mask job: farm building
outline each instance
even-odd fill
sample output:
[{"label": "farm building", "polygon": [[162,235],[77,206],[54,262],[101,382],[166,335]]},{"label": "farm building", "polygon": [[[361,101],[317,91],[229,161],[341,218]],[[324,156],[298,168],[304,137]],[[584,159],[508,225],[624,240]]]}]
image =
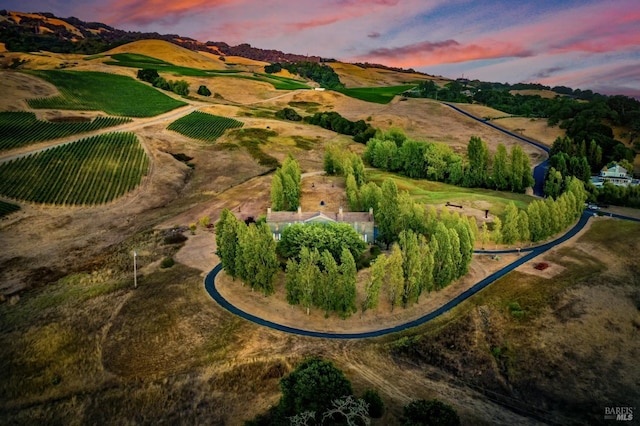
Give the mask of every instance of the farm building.
[{"label": "farm building", "polygon": [[283,211],[273,212],[268,207],[266,222],[270,227],[275,239],[279,241],[283,229],[288,226],[295,223],[317,223],[340,222],[349,223],[361,236],[364,241],[368,243],[373,243],[374,239],[374,229],[373,208],[366,212],[344,212],[341,206],[337,213],[314,212],[303,212],[299,206],[297,212]]}]

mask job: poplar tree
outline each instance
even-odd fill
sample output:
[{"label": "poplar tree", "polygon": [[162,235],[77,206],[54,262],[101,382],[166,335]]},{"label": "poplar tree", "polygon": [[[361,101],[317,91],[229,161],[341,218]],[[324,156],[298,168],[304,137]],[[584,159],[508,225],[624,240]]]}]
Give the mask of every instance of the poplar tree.
[{"label": "poplar tree", "polygon": [[387,295],[393,312],[394,306],[401,304],[404,284],[404,278],[402,264],[403,262],[401,249],[397,244],[393,244],[390,255],[387,260],[386,270],[387,272],[385,279],[387,287]]},{"label": "poplar tree", "polygon": [[432,251],[434,258],[433,280],[435,289],[438,290],[443,288],[451,282],[454,276],[455,270],[452,254],[452,246],[450,240],[450,235],[448,229],[441,221],[437,226],[434,234],[430,243],[433,243]]},{"label": "poplar tree", "polygon": [[506,148],[503,144],[498,144],[498,145],[493,161],[492,178],[493,184],[496,190],[504,190],[508,189],[509,181],[509,171],[508,156]]},{"label": "poplar tree", "polygon": [[385,243],[388,249],[390,244],[395,241],[401,229],[399,205],[398,194],[398,190],[395,181],[388,179],[382,183],[382,199],[380,203],[376,216],[376,221],[378,225],[379,235],[380,240]]},{"label": "poplar tree", "polygon": [[472,136],[467,147],[467,152],[469,164],[467,171],[466,182],[466,186],[473,187],[481,187],[486,185],[488,179],[489,161],[490,163],[489,151],[486,143],[476,136]]},{"label": "poplar tree", "polygon": [[529,233],[531,241],[536,242],[542,240],[544,234],[542,221],[540,211],[539,204],[537,200],[528,205],[527,210],[528,221],[529,227]]},{"label": "poplar tree", "polygon": [[308,316],[310,313],[310,308],[313,304],[314,298],[314,292],[317,282],[321,280],[321,275],[318,267],[318,263],[320,256],[317,249],[310,250],[306,247],[302,247],[296,275],[297,277],[297,285],[299,297],[299,301],[306,310]]},{"label": "poplar tree", "polygon": [[236,268],[236,257],[239,249],[238,234],[238,228],[239,224],[237,219],[229,209],[223,209],[219,220],[215,226],[215,234],[217,249],[216,253],[220,259],[222,266],[227,273],[234,279],[238,276]]},{"label": "poplar tree", "polygon": [[449,240],[451,247],[451,255],[452,263],[451,267],[452,269],[451,278],[449,282],[460,277],[461,275],[461,267],[463,263],[460,240],[459,236],[457,232],[453,227],[448,229],[449,236]]},{"label": "poplar tree", "polygon": [[502,241],[502,222],[499,217],[496,216],[493,222],[494,224],[494,228],[492,234],[493,239],[496,244],[500,244]]},{"label": "poplar tree", "polygon": [[433,289],[433,278],[434,258],[432,250],[425,237],[421,234],[420,239],[420,252],[421,266],[419,288],[418,295],[425,291],[429,294]]},{"label": "poplar tree", "polygon": [[356,301],[357,268],[352,253],[346,248],[344,248],[341,255],[341,263],[338,268],[340,275],[340,287],[336,295],[335,301],[339,307],[338,311],[343,318],[345,318],[357,311]]},{"label": "poplar tree", "polygon": [[502,229],[502,242],[509,245],[514,243],[520,240],[520,234],[518,216],[518,210],[514,202],[512,201],[507,204],[505,211],[505,216],[504,225]]},{"label": "poplar tree", "polygon": [[380,293],[386,271],[387,257],[383,254],[381,254],[373,261],[370,267],[370,275],[365,284],[365,298],[362,303],[362,310],[363,314],[367,309],[376,309],[379,303]]},{"label": "poplar tree", "polygon": [[346,195],[348,204],[351,211],[361,211],[360,204],[358,197],[358,186],[355,178],[353,174],[349,174],[346,179]]},{"label": "poplar tree", "polygon": [[403,307],[407,307],[408,304],[417,300],[417,296],[419,292],[419,285],[421,269],[420,264],[421,261],[417,235],[412,230],[405,230],[400,233],[399,238],[399,244],[401,249],[403,261],[402,265],[403,269],[404,282],[402,296]]},{"label": "poplar tree", "polygon": [[320,260],[320,264],[322,269],[322,278],[316,287],[315,296],[316,298],[314,303],[319,307],[325,310],[325,314],[327,317],[329,311],[335,310],[334,302],[335,298],[335,288],[340,278],[337,264],[332,254],[327,250],[323,250]]},{"label": "poplar tree", "polygon": [[490,234],[487,223],[485,220],[482,225],[481,240],[483,250],[487,245],[490,239]]},{"label": "poplar tree", "polygon": [[531,239],[529,217],[526,210],[520,210],[518,214],[518,224],[520,235],[520,241],[525,242],[529,242]]},{"label": "poplar tree", "polygon": [[280,211],[284,210],[285,201],[284,190],[283,186],[282,179],[279,173],[275,173],[272,179],[271,186],[271,208],[275,211]]},{"label": "poplar tree", "polygon": [[369,211],[370,207],[374,209],[374,216],[379,208],[379,204],[382,199],[382,191],[380,187],[374,182],[368,182],[361,187],[360,194],[360,201],[361,207],[363,211]]},{"label": "poplar tree", "polygon": [[461,261],[458,267],[458,277],[464,276],[468,273],[470,264],[472,260],[474,243],[471,230],[469,225],[469,221],[466,219],[458,222],[458,223],[455,227],[456,232],[457,232],[460,244]]}]

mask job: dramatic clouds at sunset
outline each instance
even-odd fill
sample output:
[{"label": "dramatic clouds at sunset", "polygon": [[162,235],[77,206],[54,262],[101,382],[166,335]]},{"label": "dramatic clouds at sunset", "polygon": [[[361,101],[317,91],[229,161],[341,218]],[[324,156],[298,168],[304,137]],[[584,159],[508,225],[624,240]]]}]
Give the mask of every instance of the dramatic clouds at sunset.
[{"label": "dramatic clouds at sunset", "polygon": [[538,82],[549,85],[563,85],[611,94],[622,93],[640,98],[640,2],[636,0],[585,0],[518,2],[503,0],[472,1],[468,0],[268,0],[178,0],[174,1],[154,0],[9,0],[3,2],[2,8],[25,12],[51,12],[60,17],[75,16],[86,21],[96,21],[127,30],[178,34],[204,41],[223,41],[233,45],[247,42],[255,47],[334,58],[345,61],[374,62],[394,66],[409,67],[432,74],[504,82]]}]

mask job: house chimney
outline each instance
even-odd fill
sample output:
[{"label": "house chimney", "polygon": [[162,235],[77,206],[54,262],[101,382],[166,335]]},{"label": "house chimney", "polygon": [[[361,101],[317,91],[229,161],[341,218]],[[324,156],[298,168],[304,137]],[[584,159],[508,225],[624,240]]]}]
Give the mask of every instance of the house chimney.
[{"label": "house chimney", "polygon": [[370,207],[369,210],[369,221],[373,221],[373,207]]},{"label": "house chimney", "polygon": [[343,207],[341,206],[340,205],[338,215],[338,219],[339,221],[343,221]]},{"label": "house chimney", "polygon": [[298,214],[298,218],[301,219],[301,212],[302,214],[301,206],[298,206],[297,212]]},{"label": "house chimney", "polygon": [[271,209],[269,206],[267,209],[267,219],[270,219],[271,213]]}]

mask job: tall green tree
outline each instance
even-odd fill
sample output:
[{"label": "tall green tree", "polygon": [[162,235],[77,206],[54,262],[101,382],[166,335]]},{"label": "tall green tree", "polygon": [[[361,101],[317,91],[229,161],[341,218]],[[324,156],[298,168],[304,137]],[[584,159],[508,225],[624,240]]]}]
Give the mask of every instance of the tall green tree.
[{"label": "tall green tree", "polygon": [[511,165],[511,175],[510,179],[511,189],[514,192],[523,192],[534,183],[530,164],[529,157],[524,152],[522,148],[518,145],[514,145],[511,149],[510,163]]},{"label": "tall green tree", "polygon": [[425,237],[421,235],[420,238],[420,252],[421,266],[419,288],[418,294],[425,292],[430,293],[434,287],[433,279],[434,257],[432,250]]},{"label": "tall green tree", "polygon": [[404,281],[402,252],[398,244],[393,244],[390,255],[387,260],[387,273],[385,277],[386,291],[393,312],[394,307],[401,304],[404,286]]},{"label": "tall green tree", "polygon": [[239,276],[236,269],[236,257],[239,249],[238,232],[239,223],[237,219],[229,209],[223,209],[219,220],[215,226],[215,234],[217,249],[216,253],[220,259],[222,266],[227,273],[234,279]]},{"label": "tall green tree", "polygon": [[536,242],[542,240],[544,237],[543,225],[538,201],[534,201],[528,205],[527,210],[528,221],[529,227],[529,233],[531,241]]},{"label": "tall green tree", "polygon": [[466,186],[473,187],[484,187],[488,181],[488,176],[490,161],[489,151],[486,143],[476,136],[472,136],[467,147],[467,153],[469,164],[469,168],[467,169]]},{"label": "tall green tree", "polygon": [[317,283],[321,281],[321,274],[318,265],[320,258],[317,248],[311,250],[304,246],[301,251],[297,272],[297,285],[300,303],[306,310],[308,316],[310,313],[310,309],[313,304],[314,298],[314,293]]},{"label": "tall green tree", "polygon": [[502,242],[503,238],[502,231],[502,222],[500,218],[496,216],[493,222],[493,228],[492,235],[493,241],[497,244],[503,243]]},{"label": "tall green tree", "polygon": [[466,218],[461,220],[455,225],[455,229],[458,235],[460,246],[461,261],[457,268],[458,270],[457,276],[460,277],[466,275],[469,270],[469,266],[472,260],[474,243],[468,219]]},{"label": "tall green tree", "polygon": [[420,250],[417,234],[410,230],[403,230],[399,236],[399,245],[401,249],[403,261],[402,265],[403,269],[404,282],[402,294],[402,303],[405,308],[411,303],[416,302],[419,295],[421,267]]},{"label": "tall green tree", "polygon": [[518,210],[514,202],[512,201],[507,204],[505,211],[505,217],[504,224],[502,230],[502,242],[509,245],[514,243],[520,240],[519,216]]},{"label": "tall green tree", "polygon": [[374,214],[379,208],[379,204],[382,199],[382,191],[380,187],[374,182],[368,182],[361,187],[360,194],[360,198],[361,206],[363,211],[369,211],[370,207],[374,209]]},{"label": "tall green tree", "polygon": [[316,287],[314,304],[324,310],[326,315],[335,309],[334,303],[335,299],[336,286],[340,278],[340,275],[336,261],[332,255],[328,250],[324,250],[321,255],[320,264],[322,271],[322,279]]},{"label": "tall green tree", "polygon": [[387,258],[384,254],[380,254],[371,264],[370,269],[370,274],[365,285],[365,298],[362,303],[362,311],[363,313],[368,309],[375,309],[379,305],[380,293],[386,271],[386,264]]},{"label": "tall green tree", "polygon": [[356,180],[353,174],[349,174],[346,179],[346,195],[348,204],[351,211],[359,211],[361,210],[358,187]]},{"label": "tall green tree", "polygon": [[382,202],[380,202],[377,212],[374,212],[375,218],[378,225],[379,237],[382,242],[386,244],[387,248],[397,237],[401,229],[399,202],[398,189],[394,180],[388,179],[382,183]]},{"label": "tall green tree", "polygon": [[529,218],[526,210],[520,210],[518,214],[518,224],[520,235],[520,241],[525,242],[531,241]]},{"label": "tall green tree", "polygon": [[493,185],[496,190],[504,190],[508,189],[509,183],[509,171],[508,156],[506,148],[503,144],[498,144],[498,145],[493,161],[492,175],[492,179]]},{"label": "tall green tree", "polygon": [[344,319],[357,311],[356,300],[356,296],[357,270],[355,261],[350,251],[346,248],[344,248],[341,255],[341,263],[338,268],[339,269],[340,277],[339,281],[340,285],[336,295],[335,302],[338,307],[337,311]]},{"label": "tall green tree", "polygon": [[279,173],[275,173],[272,179],[271,188],[271,206],[274,211],[280,211],[284,210],[285,202],[284,190],[281,176]]},{"label": "tall green tree", "polygon": [[455,272],[455,267],[452,254],[453,248],[450,239],[450,234],[448,229],[441,221],[437,226],[434,234],[430,242],[432,252],[434,257],[433,280],[435,289],[439,290],[447,286],[453,279]]}]

